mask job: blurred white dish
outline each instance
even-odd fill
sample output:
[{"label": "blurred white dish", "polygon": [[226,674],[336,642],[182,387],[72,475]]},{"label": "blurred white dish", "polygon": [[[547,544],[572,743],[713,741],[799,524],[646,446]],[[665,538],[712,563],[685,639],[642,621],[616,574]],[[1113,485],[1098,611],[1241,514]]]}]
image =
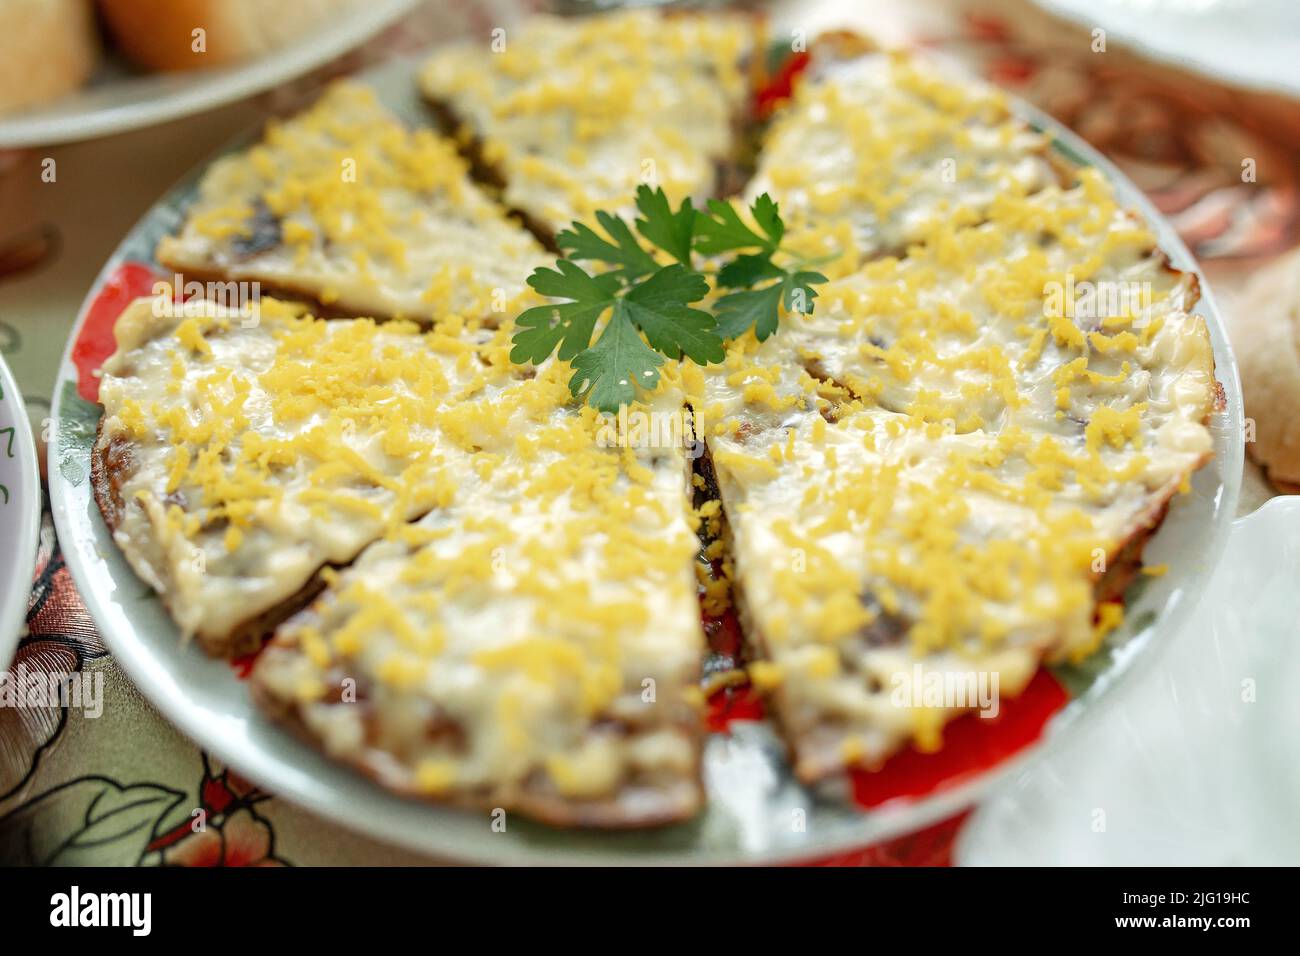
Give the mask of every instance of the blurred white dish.
[{"label": "blurred white dish", "polygon": [[112,67],[75,93],[27,111],[0,117],[0,148],[16,148],[83,140],[127,131],[208,110],[270,88],[313,69],[372,37],[414,6],[418,0],[372,0],[334,22],[305,36],[300,42],[257,59],[208,70],[176,73],[136,74]]},{"label": "blurred white dish", "polygon": [[1035,0],[1041,7],[1090,29],[1105,29],[1108,41],[1118,42],[1151,57],[1207,75],[1231,85],[1300,96],[1300,4],[1293,0]]},{"label": "blurred white dish", "polygon": [[41,506],[41,486],[34,441],[28,416],[22,397],[4,360],[0,356],[0,668],[7,667],[15,649],[26,613],[36,556]]}]

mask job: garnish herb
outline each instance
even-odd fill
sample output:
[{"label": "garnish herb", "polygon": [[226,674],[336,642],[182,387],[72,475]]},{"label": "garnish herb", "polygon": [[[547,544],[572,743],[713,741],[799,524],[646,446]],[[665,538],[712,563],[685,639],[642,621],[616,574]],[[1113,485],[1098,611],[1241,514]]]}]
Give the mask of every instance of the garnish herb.
[{"label": "garnish herb", "polygon": [[[765,192],[748,208],[756,230],[742,220],[736,208],[727,202],[709,199],[706,210],[694,208],[689,197],[674,210],[663,191],[643,185],[637,190],[635,232],[622,217],[600,210],[595,217],[604,235],[577,221],[556,237],[564,256],[552,268],[538,267],[526,281],[538,293],[561,301],[528,309],[517,318],[511,361],[540,364],[553,353],[573,366],[569,391],[602,411],[613,412],[636,399],[637,390],[656,387],[664,358],[688,358],[700,366],[723,361],[726,342],[753,328],[760,342],[777,331],[780,307],[811,314],[817,285],[828,280],[818,272],[777,264],[784,227],[777,205]],[[715,301],[715,314],[693,307],[711,291],[707,274],[696,265],[696,257],[726,257],[713,277],[718,288],[730,290]],[[601,262],[609,268],[592,275],[577,262]],[[640,241],[666,253],[673,261],[663,265]],[[608,312],[609,318],[594,344],[590,341],[599,321]]]}]

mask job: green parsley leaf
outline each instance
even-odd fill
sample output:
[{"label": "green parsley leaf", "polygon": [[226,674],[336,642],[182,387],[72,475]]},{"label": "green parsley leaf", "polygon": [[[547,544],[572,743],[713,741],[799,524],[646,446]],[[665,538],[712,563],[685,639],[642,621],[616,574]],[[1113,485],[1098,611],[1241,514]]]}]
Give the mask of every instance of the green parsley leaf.
[{"label": "green parsley leaf", "polygon": [[733,205],[726,201],[711,199],[707,202],[708,214],[702,212],[697,216],[694,232],[696,250],[706,255],[714,255],[746,248],[757,248],[768,249],[768,241],[744,224]]},{"label": "green parsley leaf", "polygon": [[781,280],[763,288],[731,293],[719,299],[716,305],[717,321],[717,332],[726,339],[733,339],[753,327],[758,341],[763,341],[776,331],[779,324],[779,305],[783,304],[787,311],[801,311],[811,314],[817,293],[811,285],[824,283],[827,279],[819,273],[807,271],[792,272],[780,272]]},{"label": "green parsley leaf", "polygon": [[717,274],[718,285],[727,288],[747,288],[764,279],[780,277],[784,274],[782,270],[772,263],[770,253],[740,255],[722,267]]},{"label": "green parsley leaf", "polygon": [[780,217],[778,204],[766,193],[761,193],[749,209],[755,221],[767,235],[773,248],[779,245],[784,233],[784,224]]},{"label": "green parsley leaf", "polygon": [[714,255],[746,248],[760,248],[770,255],[775,252],[784,233],[784,226],[779,216],[778,206],[765,192],[750,207],[751,214],[765,235],[760,235],[742,221],[735,207],[729,202],[713,199],[708,201],[708,214],[701,212],[697,217],[695,225],[695,249],[706,255]]},{"label": "green parsley leaf", "polygon": [[659,368],[665,360],[645,343],[629,316],[624,304],[619,302],[596,344],[578,355],[572,362],[573,374],[569,385],[571,394],[576,398],[585,395],[589,403],[599,410],[612,413],[635,400],[637,388],[653,389],[659,381]]},{"label": "green parsley leaf", "polygon": [[526,282],[539,293],[552,298],[569,298],[571,302],[538,306],[527,310],[518,317],[510,358],[512,362],[540,364],[559,346],[559,359],[568,361],[589,346],[592,333],[601,314],[616,302],[617,279],[612,275],[592,277],[570,260],[557,260],[558,271],[541,267],[534,270]]},{"label": "green parsley leaf", "polygon": [[670,358],[677,359],[683,354],[700,365],[721,362],[726,355],[723,341],[714,330],[717,321],[709,313],[689,307],[688,303],[697,301],[708,294],[708,284],[703,276],[675,263],[664,268],[630,290],[622,300],[629,317],[646,336],[652,347]]},{"label": "green parsley leaf", "polygon": [[667,252],[682,265],[687,268],[691,267],[691,246],[697,214],[689,197],[683,201],[677,212],[673,212],[667,197],[661,188],[652,189],[643,184],[637,190],[636,205],[643,217],[636,220],[637,230],[651,243]]},{"label": "green parsley leaf", "polygon": [[[595,216],[605,235],[579,222],[559,234],[556,242],[570,257],[558,260],[555,269],[537,268],[527,282],[537,292],[559,302],[527,309],[516,319],[511,361],[540,364],[552,354],[571,363],[570,393],[604,412],[613,412],[636,399],[638,390],[656,388],[664,358],[687,358],[703,366],[725,360],[725,342],[752,329],[761,341],[778,331],[781,309],[811,313],[817,285],[827,281],[823,275],[805,268],[815,261],[796,258],[789,268],[774,263],[785,229],[777,203],[764,193],[748,208],[755,227],[746,223],[734,205],[710,199],[707,211],[695,209],[688,198],[674,211],[662,189],[637,189],[635,229],[645,240],[677,261],[661,266],[621,217],[600,210]],[[707,297],[710,283],[692,263],[692,252],[710,256],[750,249],[719,265],[715,285],[732,290],[717,301],[714,315],[691,305]],[[614,268],[593,277],[573,260],[599,261]],[[605,313],[610,315],[595,344],[590,340]]]},{"label": "green parsley leaf", "polygon": [[777,282],[763,289],[731,293],[719,299],[716,305],[717,331],[727,339],[735,339],[753,326],[758,340],[763,341],[776,331],[779,321],[778,307],[782,297],[783,283]]},{"label": "green parsley leaf", "polygon": [[597,211],[596,216],[599,224],[615,242],[609,242],[583,223],[574,222],[571,229],[560,232],[556,238],[557,246],[575,260],[597,260],[622,267],[609,274],[631,281],[653,272],[659,268],[659,264],[639,243],[626,222],[622,218],[604,211]]},{"label": "green parsley leaf", "polygon": [[817,291],[811,287],[815,284],[822,284],[828,281],[823,274],[813,271],[797,271],[787,275],[783,282],[784,292],[783,302],[787,311],[812,314],[814,308],[813,301],[817,296]]}]

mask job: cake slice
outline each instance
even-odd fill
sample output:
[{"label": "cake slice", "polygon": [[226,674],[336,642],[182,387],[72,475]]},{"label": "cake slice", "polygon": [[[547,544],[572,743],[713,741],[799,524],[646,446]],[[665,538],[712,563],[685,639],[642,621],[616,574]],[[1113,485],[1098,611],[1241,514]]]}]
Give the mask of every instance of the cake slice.
[{"label": "cake slice", "polygon": [[[566,367],[552,365],[488,401],[466,401],[454,411],[476,446],[454,495],[416,524],[392,531],[336,576],[312,606],[282,625],[252,671],[253,688],[262,704],[327,751],[399,792],[485,810],[503,808],[556,824],[602,827],[644,826],[689,818],[700,806],[700,724],[694,702],[704,644],[693,567],[698,546],[689,499],[688,466],[683,447],[621,445],[613,426],[591,409],[570,403]],[[681,391],[667,384],[629,415],[680,415]]]},{"label": "cake slice", "polygon": [[97,501],[115,540],[140,577],[157,590],[185,636],[196,635],[211,654],[233,655],[255,647],[257,638],[319,585],[316,573],[327,564],[345,563],[382,533],[447,502],[467,473],[466,451],[440,427],[440,414],[474,396],[493,395],[527,374],[508,363],[509,340],[497,330],[421,332],[413,323],[315,319],[300,308],[270,299],[242,312],[195,300],[173,308],[167,298],[138,299],[116,322],[117,350],[104,366],[100,399],[105,408],[92,458]]},{"label": "cake slice", "polygon": [[901,54],[879,53],[840,55],[839,45],[821,38],[813,44],[811,62],[789,103],[780,108],[762,139],[757,171],[745,190],[750,200],[765,192],[778,199],[786,226],[785,246],[793,252],[821,260],[818,267],[832,277],[850,273],[866,261],[886,255],[904,255],[911,244],[925,241],[934,230],[979,223],[997,198],[1026,196],[1060,180],[1065,171],[1048,151],[1048,139],[1010,112],[1005,95],[985,83],[951,78],[934,66]]},{"label": "cake slice", "polygon": [[270,123],[261,142],[215,161],[205,174],[178,234],[160,241],[156,258],[188,282],[258,282],[260,292],[310,297],[336,314],[408,319],[426,323],[449,313],[494,322],[517,312],[529,272],[547,258],[532,236],[468,180],[466,165],[449,142],[429,129],[409,130],[379,103],[371,89],[344,81],[331,86],[313,107],[287,121]]},{"label": "cake slice", "polygon": [[750,332],[732,344],[725,364],[702,372],[691,396],[703,413],[719,496],[726,516],[741,620],[759,661],[752,669],[791,745],[797,776],[809,783],[837,776],[850,767],[874,768],[907,744],[937,750],[945,723],[978,706],[977,687],[1006,698],[1019,694],[1042,662],[1083,658],[1123,619],[1118,598],[1172,498],[1211,454],[1208,420],[1217,398],[1205,321],[1189,313],[1198,296],[1194,278],[1170,269],[1149,230],[1119,206],[1103,177],[1081,169],[1071,190],[1052,184],[990,196],[977,217],[932,223],[903,256],[874,257],[820,288],[814,315],[788,314],[777,334],[759,344]]},{"label": "cake slice", "polygon": [[496,183],[507,206],[523,213],[541,236],[549,237],[574,221],[593,222],[596,210],[633,214],[634,191],[642,182],[662,186],[675,203],[688,195],[700,200],[727,191],[727,170],[740,152],[741,130],[749,115],[751,92],[749,68],[759,43],[758,23],[749,16],[669,14],[640,10],[575,19],[540,16],[526,20],[519,29],[437,50],[420,72],[420,86],[473,157],[480,175]]}]

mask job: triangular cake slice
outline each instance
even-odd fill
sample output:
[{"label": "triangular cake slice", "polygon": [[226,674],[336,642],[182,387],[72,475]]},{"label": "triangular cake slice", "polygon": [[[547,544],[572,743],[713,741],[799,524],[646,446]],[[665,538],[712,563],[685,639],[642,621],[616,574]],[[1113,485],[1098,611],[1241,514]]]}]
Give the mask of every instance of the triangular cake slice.
[{"label": "triangular cake slice", "polygon": [[738,159],[751,100],[750,68],[759,43],[759,22],[750,16],[670,14],[641,10],[574,19],[540,16],[527,19],[519,28],[437,50],[420,71],[421,87],[475,158],[480,175],[497,182],[506,205],[525,214],[540,234],[550,236],[577,220],[591,223],[597,210],[632,213],[636,186],[646,182],[662,186],[674,202],[689,195],[701,200],[727,189],[725,170]]},{"label": "triangular cake slice", "polygon": [[337,314],[405,318],[426,323],[450,312],[469,318],[502,318],[515,312],[529,271],[547,258],[531,235],[474,185],[453,145],[430,129],[407,130],[365,86],[342,82],[332,85],[311,108],[287,120],[270,123],[261,142],[215,161],[204,175],[178,234],[161,240],[156,257],[186,282],[258,282],[261,292],[310,297]]},{"label": "triangular cake slice", "polygon": [[[621,447],[610,422],[569,400],[566,366],[550,366],[489,400],[463,402],[453,413],[476,448],[452,497],[413,526],[394,530],[336,576],[312,606],[283,625],[257,662],[251,679],[261,702],[329,752],[400,792],[487,810],[498,808],[565,825],[617,827],[662,823],[690,817],[702,803],[698,766],[701,729],[695,702],[703,642],[693,565],[699,546],[689,505],[689,467],[683,447]],[[681,416],[681,391],[666,383],[635,415]]]},{"label": "triangular cake slice", "polygon": [[821,266],[832,277],[850,272],[874,257],[905,254],[909,245],[924,241],[933,230],[979,223],[998,196],[1026,196],[1058,181],[1064,169],[1048,148],[1048,138],[1011,113],[1005,94],[983,83],[950,78],[931,64],[902,54],[880,53],[842,56],[833,40],[819,39],[813,45],[811,62],[791,101],[777,113],[762,140],[757,171],[745,189],[750,200],[765,192],[779,199],[786,228],[785,248],[822,261]]},{"label": "triangular cake slice", "polygon": [[162,297],[137,300],[116,322],[117,350],[104,365],[100,396],[104,411],[92,461],[96,496],[116,541],[138,574],[158,591],[185,635],[196,635],[212,654],[231,655],[256,646],[256,638],[311,587],[321,566],[348,562],[377,536],[447,501],[466,474],[466,454],[439,426],[441,412],[471,398],[494,394],[528,374],[508,361],[509,339],[502,330],[443,327],[424,333],[412,323],[315,319],[300,308],[269,299],[240,312],[200,300],[176,305]]}]

